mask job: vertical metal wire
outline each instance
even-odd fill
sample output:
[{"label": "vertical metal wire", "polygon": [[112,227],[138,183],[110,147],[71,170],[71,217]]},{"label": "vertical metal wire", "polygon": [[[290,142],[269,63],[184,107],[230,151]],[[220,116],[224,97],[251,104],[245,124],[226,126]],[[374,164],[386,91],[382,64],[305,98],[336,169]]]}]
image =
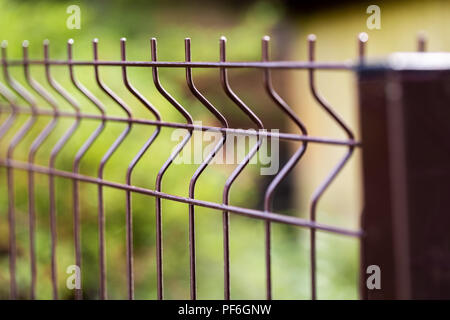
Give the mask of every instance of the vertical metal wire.
[{"label": "vertical metal wire", "polygon": [[[18,114],[16,104],[16,99],[12,92],[5,86],[0,82],[0,95],[4,97],[8,102],[11,108],[11,112],[6,120],[0,127],[0,141],[11,127],[16,119]],[[15,274],[15,259],[13,262],[11,256],[13,252],[10,248],[15,248],[14,244],[11,240],[11,235],[15,235],[11,231],[11,224],[9,222],[9,261],[10,283],[10,298],[14,300],[16,295]],[[9,194],[13,191],[9,187],[7,191],[8,195],[8,220],[11,221],[9,217]],[[9,185],[9,171],[7,167],[7,175],[8,187]],[[3,52],[2,54],[2,65],[4,69],[4,67]],[[2,48],[4,47],[4,43],[2,43]],[[13,267],[12,269],[11,264]]]},{"label": "vertical metal wire", "polygon": [[[220,70],[220,76],[222,87],[227,95],[246,115],[257,127],[260,130],[264,129],[263,123],[261,121],[256,115],[232,90],[229,84],[227,68],[221,67]],[[224,283],[225,299],[230,300],[230,273],[229,250],[229,216],[228,211],[223,211],[223,218],[224,266]],[[258,136],[257,143],[254,145],[241,162],[227,179],[223,193],[223,204],[228,205],[229,203],[229,192],[233,183],[247,165],[251,159],[258,151],[262,143],[262,139]],[[220,40],[220,62],[226,62],[226,39],[223,35]],[[266,285],[270,288],[270,283]]]},{"label": "vertical metal wire", "polygon": [[[195,252],[195,224],[194,217],[195,219],[194,205],[190,204],[189,207],[189,222],[190,256],[191,294],[191,299],[196,300],[196,275]],[[228,128],[228,124],[226,118],[203,96],[195,86],[192,74],[192,68],[188,67],[186,69],[186,80],[189,88],[193,94],[208,110],[221,124],[222,127]],[[213,159],[217,153],[224,145],[226,141],[226,134],[222,134],[222,138],[219,141],[204,159],[191,178],[189,186],[189,197],[194,199],[195,185],[199,177]],[[185,62],[191,62],[191,42],[190,38],[185,38]]]},{"label": "vertical metal wire", "polygon": [[[310,204],[310,220],[316,223],[316,211],[318,202],[325,191],[338,174],[342,169],[351,156],[354,150],[354,146],[349,146],[346,154],[337,164],[314,192]],[[328,103],[317,91],[315,84],[314,69],[312,68],[308,70],[309,80],[309,86],[312,94],[316,101],[325,111],[342,129],[345,133],[350,141],[354,141],[354,135],[350,128],[346,125],[339,115],[334,111]],[[316,276],[316,230],[311,228],[310,235],[310,255],[311,277],[311,295],[313,300],[317,299]],[[308,54],[310,63],[315,61],[315,47],[316,35],[308,35]]]},{"label": "vertical metal wire", "polygon": [[417,51],[420,52],[426,52],[427,42],[427,37],[425,33],[423,32],[419,32],[419,33],[417,36]]},{"label": "vertical metal wire", "polygon": [[[28,209],[29,217],[28,215],[29,229],[29,245],[31,277],[30,296],[31,300],[35,298],[36,275],[37,275],[36,268],[35,243],[35,209],[34,178],[34,173],[30,170],[28,173]],[[27,82],[31,84],[28,65],[27,61],[28,57],[28,43],[24,41],[22,45],[23,49],[24,71]],[[46,131],[44,130],[33,143],[29,153],[28,162],[33,164],[36,151],[41,142],[41,137],[43,133],[45,138]],[[35,109],[35,101],[33,101],[34,105],[33,106]]]},{"label": "vertical metal wire", "polygon": [[[29,206],[29,228],[30,256],[31,278],[31,282],[30,295],[31,299],[35,299],[35,293],[37,277],[37,271],[35,249],[35,193],[34,172],[29,169],[28,174]],[[55,114],[58,112],[57,103],[54,97],[48,92],[36,81],[31,77],[28,62],[28,41],[24,41],[23,45],[24,65],[25,78],[30,87],[49,104]],[[57,123],[57,119],[54,115],[51,120],[32,143],[30,149],[28,157],[28,161],[30,164],[34,164],[36,154],[38,150],[55,128]]]},{"label": "vertical metal wire", "polygon": [[[32,128],[36,121],[36,104],[34,98],[16,81],[10,76],[6,60],[7,54],[7,44],[4,40],[2,44],[2,61],[5,81],[12,90],[21,97],[30,105],[31,111],[31,116],[21,127],[11,140],[7,150],[7,162],[9,163],[13,158],[14,151],[16,147]],[[9,235],[9,256],[10,278],[10,297],[15,300],[17,292],[16,275],[16,250],[15,217],[14,176],[13,167],[8,167],[7,170],[8,198],[8,213]]]},{"label": "vertical metal wire", "polygon": [[[359,63],[361,66],[365,64],[367,47],[367,43],[369,38],[367,33],[363,32],[358,35],[357,43],[358,47],[358,57]],[[365,295],[367,291],[363,289],[362,290],[363,282],[365,286],[365,279],[362,278],[363,273],[362,270],[364,263],[362,258],[363,256],[363,238],[361,238],[359,242],[359,248],[360,270],[360,281],[359,292],[360,298],[365,299],[366,299]],[[361,218],[360,224],[362,225],[363,223],[364,215],[362,215]]]},{"label": "vertical metal wire", "polygon": [[[305,152],[307,147],[307,142],[303,142],[301,146],[287,162],[278,172],[265,191],[264,202],[264,210],[268,212],[272,210],[273,195],[277,187],[290,171],[294,168]],[[297,116],[288,105],[273,88],[270,69],[264,69],[264,77],[263,77],[265,88],[269,96],[274,102],[290,119],[299,129],[302,134],[306,136],[307,132],[306,128],[302,121]],[[266,265],[266,278],[267,286],[266,290],[267,299],[272,299],[271,266],[271,223],[267,220],[265,223],[265,237]],[[269,61],[269,44],[270,38],[266,35],[262,40],[262,61]]]},{"label": "vertical metal wire", "polygon": [[[161,204],[161,200],[159,197],[155,199],[156,205],[156,238],[157,280],[157,295],[158,299],[163,299],[163,270],[162,257],[163,253],[162,240],[162,223]],[[162,86],[159,79],[158,68],[153,66],[152,71],[154,85],[163,97],[183,116],[187,123],[192,125],[193,121],[192,117]],[[188,130],[188,132],[177,146],[158,172],[155,185],[156,191],[160,192],[162,187],[162,178],[169,167],[191,138],[192,134],[192,130]],[[151,55],[152,61],[157,61],[157,42],[155,38],[151,38]],[[191,289],[191,298],[192,296],[192,287]]]},{"label": "vertical metal wire", "polygon": [[[71,63],[73,55],[73,47],[74,41],[70,38],[67,44],[69,73],[71,81],[81,94],[85,96],[94,105],[101,115],[101,122],[77,152],[72,165],[72,172],[79,173],[80,165],[81,160],[103,131],[106,123],[105,116],[106,115],[105,108],[99,100],[84,86],[76,79],[73,67]],[[81,270],[82,264],[81,242],[80,235],[81,232],[80,227],[80,221],[79,192],[79,181],[73,178],[73,190],[72,188],[73,196],[73,222],[74,238],[75,260],[76,264]],[[82,287],[79,289],[75,289],[75,299],[82,299]],[[80,286],[83,284],[80,278]]]},{"label": "vertical metal wire", "polygon": [[[52,88],[63,98],[65,99],[74,110],[76,114],[76,118],[74,122],[57,142],[50,153],[49,166],[52,170],[55,168],[56,159],[62,149],[73,135],[78,128],[81,120],[80,108],[78,103],[73,96],[72,96],[55,80],[53,78],[50,72],[49,55],[49,41],[45,40],[43,45],[44,49],[44,54],[45,70],[47,81]],[[57,241],[56,205],[55,186],[55,176],[51,173],[49,176],[50,217],[51,239],[51,264],[53,299],[58,299],[57,274],[57,261],[56,257]]]},{"label": "vertical metal wire", "polygon": [[[133,225],[132,218],[132,204],[131,193],[128,189],[126,192],[126,240],[127,244],[126,248],[127,258],[127,269],[128,291],[128,299],[134,299],[134,280],[133,257],[133,236],[132,229]],[[126,175],[126,182],[130,187],[133,170],[154,141],[160,133],[160,126],[157,126],[155,130],[129,164]],[[157,121],[161,121],[161,116],[157,109],[146,100],[142,94],[130,84],[127,74],[126,67],[122,65],[122,73],[123,81],[126,87],[147,109],[155,117]],[[121,38],[121,57],[122,61],[126,62],[126,38]]]},{"label": "vertical metal wire", "polygon": [[[98,217],[99,239],[100,290],[100,297],[102,300],[107,299],[106,276],[106,257],[105,226],[104,200],[103,193],[103,187],[100,183],[98,186]],[[107,162],[125,139],[131,130],[132,125],[131,122],[127,122],[127,126],[107,151],[100,161],[98,172],[98,178],[103,179],[104,168]],[[100,78],[98,65],[95,65],[94,70],[97,83],[101,90],[107,94],[112,100],[116,102],[125,113],[128,119],[132,119],[132,115],[131,111],[124,101],[119,98],[109,87],[104,84]],[[93,39],[93,45],[94,61],[98,61],[98,39]]]}]

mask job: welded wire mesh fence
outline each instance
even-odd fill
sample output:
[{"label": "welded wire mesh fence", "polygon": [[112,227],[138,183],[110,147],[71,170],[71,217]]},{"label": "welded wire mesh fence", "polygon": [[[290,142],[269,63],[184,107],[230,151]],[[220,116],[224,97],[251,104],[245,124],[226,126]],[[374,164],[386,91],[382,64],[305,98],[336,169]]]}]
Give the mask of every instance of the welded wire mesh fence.
[{"label": "welded wire mesh fence", "polygon": [[[226,38],[220,38],[220,62],[191,62],[191,39],[185,39],[185,62],[158,61],[156,39],[150,39],[150,61],[128,61],[126,57],[126,40],[121,39],[121,61],[99,60],[99,41],[93,40],[93,61],[73,60],[74,41],[70,40],[67,45],[67,59],[53,60],[49,53],[49,42],[44,42],[44,59],[33,59],[28,56],[28,42],[23,42],[23,59],[10,59],[7,55],[7,42],[2,43],[2,68],[3,80],[0,84],[0,94],[3,99],[1,110],[3,117],[0,129],[1,156],[0,163],[6,174],[1,192],[7,196],[7,214],[0,224],[7,225],[7,252],[9,268],[0,270],[3,278],[9,278],[11,298],[36,298],[36,285],[39,283],[37,253],[43,245],[36,244],[36,201],[46,203],[50,237],[50,271],[53,298],[58,299],[58,237],[57,210],[62,207],[72,216],[74,264],[81,267],[83,251],[81,229],[89,226],[80,219],[82,201],[79,184],[90,184],[96,186],[97,200],[92,204],[97,212],[99,293],[101,299],[107,299],[106,237],[105,188],[124,191],[126,238],[120,241],[125,241],[127,297],[133,299],[135,278],[132,197],[138,194],[155,198],[155,247],[150,251],[155,262],[157,299],[164,299],[164,287],[163,222],[164,211],[162,200],[188,204],[190,297],[197,299],[196,210],[202,206],[222,215],[223,241],[223,282],[225,299],[230,299],[230,215],[241,215],[264,221],[265,227],[265,283],[267,300],[272,298],[271,224],[276,223],[290,225],[309,230],[311,299],[317,298],[316,253],[316,231],[322,231],[360,239],[362,230],[353,230],[316,222],[318,202],[360,145],[352,130],[320,93],[315,83],[315,75],[318,70],[340,70],[349,73],[364,60],[365,35],[360,36],[357,49],[358,57],[355,62],[329,63],[315,61],[315,37],[311,35],[308,39],[309,61],[269,61],[269,37],[262,39],[262,60],[251,62],[228,62],[226,56]],[[311,198],[308,219],[273,212],[274,192],[306,153],[310,144],[331,145],[345,149],[346,153],[320,185]],[[300,146],[276,172],[264,193],[263,209],[259,210],[230,204],[229,194],[239,176],[258,153],[263,143],[272,139],[300,142]],[[307,135],[307,126],[272,86],[271,71],[275,69],[304,70],[308,75],[310,91],[316,103],[345,134],[345,139],[327,138]],[[299,133],[270,131],[264,129],[264,123],[233,89],[228,76],[228,71],[235,68],[261,70],[265,91],[277,108],[270,111],[281,113],[288,118]],[[226,147],[232,136],[255,137],[254,144],[249,147],[241,162],[235,165],[224,186],[218,186],[216,191],[222,194],[222,202],[205,201],[196,198],[196,182],[205,170]],[[197,166],[188,186],[189,196],[183,197],[170,193],[171,185],[164,186],[167,191],[161,191],[164,178],[196,133],[206,131],[217,133],[219,137]],[[222,114],[194,84],[193,69],[214,69],[219,71],[222,88],[227,96],[252,124],[252,129],[241,129],[232,125],[233,121]],[[152,145],[159,139],[167,139],[160,132],[184,128],[182,139],[157,172],[154,189],[139,187],[132,182],[140,176],[132,174],[147,154],[153,154]],[[185,69],[187,86],[197,101],[211,116],[216,125],[204,125],[195,123],[188,106],[176,100],[162,85],[159,75],[160,69]],[[129,134],[137,127],[144,128],[150,133],[121,176],[126,182],[118,182],[104,178],[105,167],[116,152],[127,148]],[[135,88],[127,74],[131,68],[141,68],[151,71],[153,83],[157,90],[178,114],[180,121],[163,121],[158,105],[151,103],[152,98]],[[120,69],[123,83],[129,93],[137,99],[151,117],[137,117],[119,94],[106,85],[101,73],[108,68]],[[29,292],[26,296],[18,295],[16,258],[18,254],[15,235],[26,232],[29,243]],[[101,140],[107,126],[114,123],[125,125],[114,137],[99,161],[93,165],[98,172],[91,174],[80,173],[81,161],[89,161],[89,152],[96,142]],[[88,135],[84,135],[74,157],[70,159],[71,167],[63,169],[57,167],[57,160],[65,146],[76,137],[84,122],[92,122],[96,125]],[[52,145],[45,164],[37,164],[36,156],[60,123],[67,119],[65,131]],[[28,230],[17,230],[16,197],[26,197],[28,207],[20,210],[27,212]],[[71,181],[71,194],[59,201],[56,178]],[[94,71],[95,89],[81,83],[76,77],[87,68]],[[27,172],[27,185],[25,194],[18,194],[15,188],[18,172]],[[70,76],[71,88],[61,85],[52,73],[58,68]],[[48,177],[48,194],[36,196],[42,186],[36,186],[36,177]],[[43,68],[45,75],[42,81],[33,79],[31,68]],[[30,145],[15,152],[17,148],[32,131],[35,135]],[[87,113],[74,96],[75,92],[90,102]],[[75,288],[75,297],[81,299],[84,293],[82,281],[81,288]],[[108,97],[107,104],[94,93],[94,89]],[[11,73],[22,72],[23,81],[16,80]],[[120,107],[121,115],[111,114],[110,109]],[[61,107],[61,101],[70,106],[71,110]],[[41,119],[47,119],[45,125],[37,125]],[[51,108],[41,107],[43,102]]]}]

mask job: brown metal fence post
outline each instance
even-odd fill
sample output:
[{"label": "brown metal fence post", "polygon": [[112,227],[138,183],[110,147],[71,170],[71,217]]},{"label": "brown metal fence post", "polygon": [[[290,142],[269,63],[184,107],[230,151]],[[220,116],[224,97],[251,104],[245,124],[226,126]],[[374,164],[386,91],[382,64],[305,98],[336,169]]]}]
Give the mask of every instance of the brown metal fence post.
[{"label": "brown metal fence post", "polygon": [[[438,53],[400,53],[391,55],[383,65],[361,67],[358,72],[360,112],[363,150],[364,200],[365,204],[362,225],[365,234],[362,240],[361,275],[361,294],[364,299],[411,299],[450,298],[450,88],[450,54]],[[381,289],[367,289],[366,280],[371,274],[365,273],[370,265],[380,266]]]}]

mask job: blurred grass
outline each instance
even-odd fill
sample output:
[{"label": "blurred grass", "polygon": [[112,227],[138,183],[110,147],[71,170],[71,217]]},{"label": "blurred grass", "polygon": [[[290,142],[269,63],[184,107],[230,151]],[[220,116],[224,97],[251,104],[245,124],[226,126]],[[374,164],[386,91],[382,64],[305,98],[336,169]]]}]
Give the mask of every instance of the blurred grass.
[{"label": "blurred grass", "polygon": [[[149,37],[158,37],[158,59],[184,61],[184,37],[192,37],[193,61],[218,60],[218,40],[221,35],[227,36],[229,43],[227,53],[230,60],[260,60],[260,37],[271,32],[283,18],[283,8],[268,2],[256,2],[241,12],[236,12],[223,6],[209,5],[201,8],[184,3],[178,6],[162,1],[78,1],[20,1],[0,0],[0,35],[9,42],[8,57],[22,58],[20,43],[25,39],[30,40],[30,58],[42,58],[42,40],[50,39],[50,57],[65,60],[67,39],[74,38],[74,59],[92,60],[92,38],[99,38],[99,59],[119,60],[119,38],[127,37],[127,59],[132,60],[149,60]],[[232,298],[265,298],[264,262],[264,222],[231,215],[231,274]],[[273,224],[273,271],[274,299],[309,299],[309,233],[298,228]],[[357,240],[319,233],[318,238],[319,298],[356,298],[357,268]],[[189,298],[188,205],[163,200],[164,274],[166,298]],[[199,207],[196,211],[198,279],[198,298],[223,298],[222,212]],[[136,194],[133,199],[136,299],[156,299],[154,198]],[[105,188],[108,294],[111,299],[126,299],[125,248],[125,192]],[[82,252],[83,256],[82,275],[85,298],[98,298],[97,186],[81,183]],[[72,292],[65,287],[67,265],[75,264],[72,237],[72,185],[70,181],[57,178],[58,266],[59,291],[61,298],[72,298]],[[41,299],[50,299],[50,245],[48,207],[48,177],[36,174],[37,243],[38,275],[37,297]],[[15,179],[18,259],[17,272],[20,297],[27,298],[29,293],[28,198],[26,173],[15,170]],[[177,142],[170,141],[171,129],[165,128],[138,165],[133,176],[133,184],[153,189],[157,172]],[[123,182],[127,165],[155,128],[136,125],[106,167],[105,179]],[[184,70],[160,70],[162,83],[174,97],[188,107],[195,119],[211,123],[211,119],[204,109],[186,90]],[[131,83],[161,112],[164,121],[183,121],[155,89],[148,68],[129,68]],[[231,204],[255,207],[258,203],[261,180],[257,166],[250,166],[231,190]],[[195,198],[221,202],[223,186],[233,167],[215,165],[208,168],[198,182]],[[108,123],[107,127],[82,161],[81,173],[94,176],[101,157],[126,125],[119,123]],[[0,193],[0,298],[7,298],[9,290],[7,247],[8,242],[6,191]],[[132,109],[135,117],[152,118],[143,106],[127,92],[122,82],[120,70],[116,68],[100,68],[101,77]],[[163,191],[187,197],[189,180],[196,169],[196,165],[173,165],[163,179]],[[57,168],[70,170],[75,152],[99,124],[94,121],[84,121],[58,157]],[[104,103],[109,115],[124,115],[119,107],[106,97],[94,82],[93,70],[89,67],[75,67],[76,77]],[[64,67],[55,66],[51,68],[52,75],[79,101],[83,112],[96,113],[95,107],[75,90]],[[37,163],[47,165],[49,152],[63,132],[73,123],[73,119],[61,119],[56,129],[38,152]],[[204,90],[209,99],[231,118],[241,116],[222,93]],[[31,142],[50,119],[41,119],[14,152],[18,159],[25,160]],[[194,70],[194,77],[201,88],[219,87],[217,70]],[[66,7],[77,3],[81,8],[81,30],[66,29]],[[32,76],[56,97],[62,110],[70,110],[71,106],[48,86],[42,66],[32,66]],[[29,116],[20,116],[1,143],[0,154],[4,157],[6,144]],[[21,67],[10,71],[28,90]],[[6,187],[5,170],[1,167],[2,190]],[[49,108],[45,101],[35,95],[41,107]],[[243,71],[235,71],[232,76],[241,76]],[[20,98],[20,105],[27,105]]]}]

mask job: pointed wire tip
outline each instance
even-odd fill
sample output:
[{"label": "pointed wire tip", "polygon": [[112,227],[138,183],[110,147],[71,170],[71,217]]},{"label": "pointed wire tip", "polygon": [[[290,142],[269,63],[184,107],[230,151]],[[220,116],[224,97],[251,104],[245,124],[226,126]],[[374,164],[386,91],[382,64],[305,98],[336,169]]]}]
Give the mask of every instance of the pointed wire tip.
[{"label": "pointed wire tip", "polygon": [[22,43],[22,47],[27,48],[29,45],[29,41],[28,40],[24,40]]},{"label": "pointed wire tip", "polygon": [[424,52],[426,51],[427,39],[427,35],[424,30],[417,32],[417,36],[418,50],[420,52]]},{"label": "pointed wire tip", "polygon": [[74,39],[70,38],[68,41],[69,46],[70,45],[74,44]]},{"label": "pointed wire tip", "polygon": [[309,42],[315,42],[317,38],[315,34],[309,34],[307,38]]},{"label": "pointed wire tip", "polygon": [[426,37],[427,33],[423,30],[421,30],[418,32],[418,36],[421,37]]},{"label": "pointed wire tip", "polygon": [[423,42],[427,40],[427,34],[426,32],[422,30],[423,31],[419,31],[417,34],[417,38],[418,40]]},{"label": "pointed wire tip", "polygon": [[270,41],[270,36],[266,35],[262,37],[262,40],[265,41]]},{"label": "pointed wire tip", "polygon": [[365,32],[361,32],[360,34],[359,32],[358,38],[360,42],[364,43],[368,41],[369,37],[367,33]]}]

